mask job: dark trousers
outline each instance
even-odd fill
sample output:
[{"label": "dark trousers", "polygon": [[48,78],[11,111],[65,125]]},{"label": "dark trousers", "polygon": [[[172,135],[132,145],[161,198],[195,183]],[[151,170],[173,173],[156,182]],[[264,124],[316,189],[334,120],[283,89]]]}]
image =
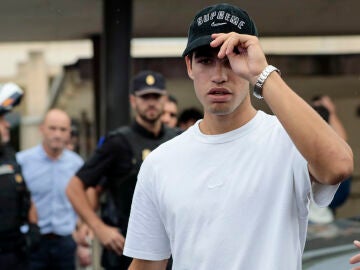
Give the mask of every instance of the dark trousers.
[{"label": "dark trousers", "polygon": [[102,253],[102,257],[101,264],[105,270],[128,270],[132,260],[133,259],[125,256],[119,256],[115,253],[111,251],[104,248]]},{"label": "dark trousers", "polygon": [[5,253],[0,253],[0,269],[7,270],[26,270],[28,269],[27,258],[25,253],[23,252],[7,252]]},{"label": "dark trousers", "polygon": [[40,242],[39,246],[31,252],[30,257],[30,270],[75,270],[75,260],[76,244],[71,235],[67,236],[58,236],[50,234],[48,235],[43,235]]}]

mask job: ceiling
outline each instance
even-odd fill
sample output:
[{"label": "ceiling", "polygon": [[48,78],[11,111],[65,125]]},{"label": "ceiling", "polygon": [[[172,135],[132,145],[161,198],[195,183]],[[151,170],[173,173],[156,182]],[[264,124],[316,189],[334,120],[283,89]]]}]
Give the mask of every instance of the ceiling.
[{"label": "ceiling", "polygon": [[[29,0],[23,1],[1,0],[0,9],[0,42],[25,41],[49,41],[83,39],[101,32],[102,26],[102,0]],[[360,1],[356,0],[276,0],[268,1],[244,0],[242,1],[226,1],[230,3],[240,5],[250,13],[257,25],[261,36],[303,36],[326,35],[360,35],[359,19]],[[196,12],[200,9],[218,1],[204,0],[186,0],[181,2],[173,0],[133,0],[133,37],[181,37],[186,36],[187,28]]]}]

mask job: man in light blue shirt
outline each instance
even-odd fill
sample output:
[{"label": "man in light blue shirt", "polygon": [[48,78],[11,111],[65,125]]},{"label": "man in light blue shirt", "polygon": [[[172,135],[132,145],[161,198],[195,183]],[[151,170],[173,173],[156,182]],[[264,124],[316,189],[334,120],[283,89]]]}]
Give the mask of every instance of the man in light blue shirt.
[{"label": "man in light blue shirt", "polygon": [[75,256],[76,244],[72,238],[72,234],[75,229],[77,217],[65,193],[66,186],[71,178],[82,165],[83,161],[81,157],[74,152],[66,149],[66,145],[70,138],[71,121],[69,117],[64,111],[57,109],[52,109],[46,115],[40,127],[40,130],[43,136],[43,140],[41,144],[29,149],[22,151],[17,154],[18,161],[22,167],[24,177],[27,184],[36,207],[38,224],[40,227],[42,238],[39,248],[32,252],[30,258],[30,270],[50,269],[69,270],[75,269]]}]

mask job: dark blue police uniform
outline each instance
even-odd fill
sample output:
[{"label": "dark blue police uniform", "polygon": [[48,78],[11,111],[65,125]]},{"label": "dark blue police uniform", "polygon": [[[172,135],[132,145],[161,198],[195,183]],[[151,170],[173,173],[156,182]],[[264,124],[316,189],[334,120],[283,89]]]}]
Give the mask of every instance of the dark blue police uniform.
[{"label": "dark blue police uniform", "polygon": [[27,256],[25,235],[20,231],[20,227],[27,221],[27,216],[30,205],[30,195],[27,189],[18,164],[17,164],[14,151],[8,144],[0,147],[0,269],[19,270],[26,269],[27,265]]}]

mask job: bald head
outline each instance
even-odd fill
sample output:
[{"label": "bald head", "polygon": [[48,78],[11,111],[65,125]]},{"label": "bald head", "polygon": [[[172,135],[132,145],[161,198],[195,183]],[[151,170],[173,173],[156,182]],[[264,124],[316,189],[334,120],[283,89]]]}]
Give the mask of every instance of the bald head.
[{"label": "bald head", "polygon": [[61,154],[70,138],[71,126],[71,122],[70,118],[67,113],[59,109],[53,109],[48,111],[40,127],[40,130],[43,136],[43,145],[45,150],[50,157],[55,158]]},{"label": "bald head", "polygon": [[43,121],[43,125],[46,122],[56,121],[60,120],[66,122],[69,126],[70,128],[71,121],[69,115],[64,111],[60,109],[55,108],[48,111],[45,116]]}]

